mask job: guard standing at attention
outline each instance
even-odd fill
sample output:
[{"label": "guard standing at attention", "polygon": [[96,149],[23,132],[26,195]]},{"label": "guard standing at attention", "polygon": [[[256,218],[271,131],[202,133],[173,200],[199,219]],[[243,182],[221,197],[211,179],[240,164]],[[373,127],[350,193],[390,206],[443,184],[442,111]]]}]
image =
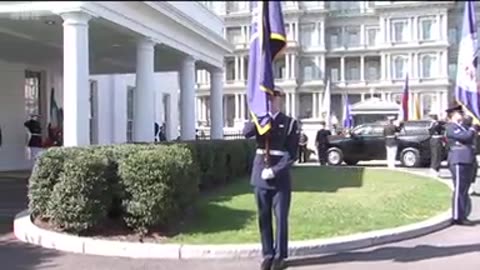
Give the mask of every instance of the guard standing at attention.
[{"label": "guard standing at attention", "polygon": [[385,143],[387,159],[388,168],[394,168],[396,159],[398,143],[397,138],[397,133],[400,132],[400,127],[396,126],[393,122],[395,118],[394,116],[390,116],[386,119],[388,119],[388,123],[384,128]]},{"label": "guard standing at attention", "polygon": [[453,223],[460,225],[472,225],[472,222],[467,219],[469,199],[468,191],[472,180],[472,176],[474,169],[474,164],[475,154],[473,146],[476,131],[472,128],[466,127],[463,122],[464,116],[461,106],[456,106],[446,110],[450,118],[446,128],[446,135],[449,149],[448,158],[448,163],[452,176],[454,188],[453,197],[452,199],[453,203],[452,209]]},{"label": "guard standing at attention", "polygon": [[[258,210],[259,226],[261,237],[263,260],[261,264],[261,270],[276,270],[285,268],[285,260],[288,255],[288,219],[291,197],[291,182],[290,167],[296,161],[297,156],[299,137],[299,132],[296,120],[286,115],[280,111],[281,105],[281,98],[282,92],[276,88],[273,95],[269,96],[271,104],[272,121],[270,130],[267,134],[259,135],[254,123],[250,122],[246,123],[243,132],[246,138],[255,136],[257,146],[256,155],[253,162],[251,177],[251,184],[254,188],[254,192]],[[272,209],[274,213],[276,224],[276,233],[274,238],[273,234],[272,219]],[[268,148],[270,166],[267,166],[265,156]],[[266,145],[266,140],[268,136],[268,145]]]},{"label": "guard standing at attention", "polygon": [[328,137],[331,136],[331,132],[325,128],[325,122],[321,120],[320,124],[320,128],[317,133],[315,141],[315,144],[317,148],[318,162],[319,160],[320,165],[326,165],[327,161],[328,141]]},{"label": "guard standing at attention", "polygon": [[437,115],[431,115],[432,122],[429,128],[430,138],[430,148],[431,158],[430,167],[433,173],[438,176],[440,168],[444,150],[442,138],[445,131],[444,128],[445,123],[438,121]]},{"label": "guard standing at attention", "polygon": [[[464,118],[463,125],[467,128],[472,128],[475,130],[475,134],[473,142],[473,145],[475,156],[477,152],[477,143],[478,133],[480,129],[480,126],[473,124],[473,119],[471,116],[467,115]],[[474,159],[473,166],[473,170],[471,184],[469,194],[477,193],[472,188],[473,186],[473,188],[477,187],[473,184],[476,182],[476,177],[478,169],[478,163],[476,159],[475,157]]]}]

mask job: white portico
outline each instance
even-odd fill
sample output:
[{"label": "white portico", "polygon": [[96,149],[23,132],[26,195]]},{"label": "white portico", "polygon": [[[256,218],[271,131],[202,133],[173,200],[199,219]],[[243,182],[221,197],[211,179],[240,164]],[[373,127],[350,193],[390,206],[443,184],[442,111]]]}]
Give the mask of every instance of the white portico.
[{"label": "white portico", "polygon": [[[196,2],[159,2],[139,1],[135,2],[5,2],[0,5],[0,75],[3,84],[0,88],[0,128],[2,132],[2,144],[0,148],[0,170],[18,169],[29,167],[23,153],[26,142],[23,124],[31,112],[39,113],[45,138],[47,125],[50,121],[50,90],[55,89],[55,101],[63,110],[64,146],[78,146],[91,144],[94,136],[99,144],[128,142],[124,131],[129,129],[128,122],[117,119],[128,119],[127,106],[128,87],[133,88],[132,141],[150,142],[154,140],[153,124],[158,118],[157,114],[164,111],[164,105],[180,120],[180,135],[183,140],[195,139],[195,75],[197,69],[209,70],[212,79],[211,100],[212,138],[223,138],[223,85],[222,78],[224,55],[231,50],[229,43],[223,38],[223,20]],[[172,88],[159,77],[160,72],[173,72],[178,79],[178,89]],[[178,136],[174,117],[163,115],[169,136],[172,140]],[[176,94],[180,97],[161,100],[160,94]],[[33,101],[28,101],[26,93],[30,93]],[[93,92],[92,81],[98,84]],[[123,76],[131,76],[127,80]]]}]

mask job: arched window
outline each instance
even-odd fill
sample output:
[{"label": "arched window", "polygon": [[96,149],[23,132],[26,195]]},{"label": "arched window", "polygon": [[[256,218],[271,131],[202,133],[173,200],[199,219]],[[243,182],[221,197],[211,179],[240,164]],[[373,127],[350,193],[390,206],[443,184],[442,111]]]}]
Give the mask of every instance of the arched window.
[{"label": "arched window", "polygon": [[429,55],[426,55],[422,57],[421,64],[421,74],[422,78],[431,78],[432,76],[432,71],[434,58],[433,57]]},{"label": "arched window", "polygon": [[404,57],[400,56],[399,56],[394,59],[394,79],[403,79],[405,76],[405,61]]}]

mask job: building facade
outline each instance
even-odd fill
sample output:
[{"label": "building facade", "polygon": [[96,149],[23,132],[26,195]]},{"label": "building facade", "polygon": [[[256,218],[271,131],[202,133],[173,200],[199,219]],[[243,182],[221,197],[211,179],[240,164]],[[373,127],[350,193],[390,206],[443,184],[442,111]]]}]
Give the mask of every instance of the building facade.
[{"label": "building facade", "polygon": [[58,2],[41,1],[37,2],[1,2],[0,7],[0,106],[0,170],[18,170],[31,168],[32,162],[25,154],[28,136],[24,123],[33,114],[39,114],[43,140],[47,137],[47,126],[57,117],[51,113],[52,103],[63,109],[63,142],[65,146],[79,146],[93,144],[108,144],[130,142],[152,142],[154,138],[154,122],[166,122],[168,138],[195,139],[196,132],[195,109],[195,75],[197,69],[208,70],[212,84],[210,96],[212,137],[219,138],[223,137],[222,96],[222,81],[224,55],[232,51],[231,45],[223,38],[223,20],[198,2],[176,2],[172,1],[152,2],[86,2],[76,1]]},{"label": "building facade", "polygon": [[[442,116],[450,101],[456,70],[456,58],[463,14],[463,4],[452,1],[437,2],[387,1],[330,2],[325,1],[282,1],[288,46],[284,57],[276,61],[274,69],[277,85],[286,91],[284,112],[304,122],[304,128],[309,129],[308,125],[316,123],[322,118],[324,94],[327,80],[331,82],[330,108],[333,122],[341,125],[347,97],[359,121],[376,120],[361,114],[379,115],[376,106],[398,110],[407,75],[410,92],[409,105],[412,109],[417,101],[423,118],[432,113]],[[251,19],[250,2],[204,2],[205,5],[223,17],[225,21],[224,37],[234,45],[234,52],[225,57],[224,90],[224,124],[227,129],[240,129],[248,117],[246,89],[249,47],[248,43]],[[208,119],[209,82],[207,71],[197,71],[197,118],[204,126],[209,126]]]}]

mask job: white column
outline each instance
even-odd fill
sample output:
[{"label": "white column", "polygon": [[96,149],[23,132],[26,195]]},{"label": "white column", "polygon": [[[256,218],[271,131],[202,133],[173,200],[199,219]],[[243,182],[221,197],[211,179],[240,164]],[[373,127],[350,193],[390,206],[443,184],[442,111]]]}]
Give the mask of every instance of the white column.
[{"label": "white column", "polygon": [[246,79],[244,72],[245,71],[244,64],[245,57],[242,55],[240,59],[240,81],[245,81]]},{"label": "white column", "polygon": [[385,54],[381,54],[380,56],[381,58],[380,57],[381,64],[380,62],[381,74],[381,81],[386,80],[386,56]]},{"label": "white column", "polygon": [[[417,27],[418,23],[418,16],[414,16],[416,17],[413,17],[413,31],[412,36],[414,41],[418,41],[419,40],[418,35],[418,30],[417,32],[418,26]],[[436,34],[434,33],[433,33],[434,35]]]},{"label": "white column", "polygon": [[285,95],[286,100],[285,98],[286,105],[285,103],[286,110],[285,114],[290,115],[291,115],[290,97],[290,95],[291,94],[287,93]]},{"label": "white column", "polygon": [[412,53],[413,57],[413,75],[414,73],[413,77],[418,78],[420,77],[420,73],[418,67],[418,54],[416,53]]},{"label": "white column", "polygon": [[210,108],[211,130],[211,139],[223,139],[223,84],[222,80],[223,72],[222,70],[218,68],[210,71],[211,90],[210,97]]},{"label": "white column", "polygon": [[[147,39],[141,39],[137,42],[136,87],[134,94],[134,141],[139,142],[154,142],[154,59],[154,42]],[[194,104],[190,107],[194,109]]]},{"label": "white column", "polygon": [[194,83],[195,65],[195,60],[192,56],[187,56],[182,62],[181,70],[179,74],[181,92],[180,90],[180,99],[181,121],[180,125],[181,131],[181,136],[180,134],[182,140],[191,140],[195,139],[195,111],[191,109],[194,108],[195,87]]},{"label": "white column", "polygon": [[239,81],[239,58],[236,56],[235,55],[234,62],[235,60],[234,65],[234,81]]},{"label": "white column", "polygon": [[241,94],[240,97],[240,118],[241,120],[245,120],[245,94]]},{"label": "white column", "polygon": [[362,47],[366,45],[365,38],[365,24],[361,24],[360,35],[361,35],[360,40],[360,44]]},{"label": "white column", "polygon": [[390,43],[391,42],[390,27],[390,21],[387,17],[385,20],[385,28],[386,30],[385,35],[385,39],[386,43]]},{"label": "white column", "polygon": [[448,18],[447,14],[443,14],[442,17],[443,17],[442,24],[441,28],[440,28],[443,34],[443,38],[442,39],[446,42],[448,42]]},{"label": "white column", "polygon": [[340,68],[341,76],[340,81],[343,82],[345,81],[345,59],[346,58],[342,57],[340,59]]},{"label": "white column", "polygon": [[294,119],[296,116],[296,95],[295,93],[291,93],[291,114]]},{"label": "white column", "polygon": [[321,21],[319,22],[320,26],[319,35],[320,39],[320,43],[321,47],[325,47],[325,21]]},{"label": "white column", "polygon": [[365,81],[365,60],[363,54],[360,58],[360,79],[361,81]]},{"label": "white column", "polygon": [[235,108],[234,112],[235,112],[234,116],[234,120],[235,118],[236,120],[240,118],[239,115],[239,109],[240,107],[239,102],[240,104],[239,95],[237,94],[234,95],[235,99]]},{"label": "white column", "polygon": [[323,105],[324,93],[318,93],[318,101],[317,110],[318,112],[317,117],[320,118],[322,117]]},{"label": "white column", "polygon": [[382,44],[378,44],[376,45],[381,45],[385,43],[386,39],[386,34],[385,19],[382,17],[380,17],[379,21],[380,21],[379,25],[380,31],[380,36],[381,40],[380,43]]},{"label": "white column", "polygon": [[290,79],[295,79],[297,78],[296,71],[296,55],[294,54],[292,54],[290,60],[291,58],[291,70]]},{"label": "white column", "polygon": [[361,93],[361,101],[363,102],[365,99],[365,93]]},{"label": "white column", "polygon": [[312,93],[312,118],[317,118],[317,102],[318,98],[317,97],[317,93]]},{"label": "white column", "polygon": [[290,79],[291,76],[289,75],[291,74],[290,69],[290,63],[289,58],[290,60],[289,54],[285,54],[285,74],[286,78],[284,79]]},{"label": "white column", "polygon": [[298,22],[295,22],[294,26],[295,30],[294,33],[295,39],[298,43],[299,41],[299,27]]},{"label": "white column", "polygon": [[89,119],[89,41],[88,21],[92,18],[87,14],[79,12],[68,13],[62,14],[63,21],[63,56],[63,78],[64,100],[64,146],[81,146],[90,144]]},{"label": "white column", "polygon": [[392,65],[390,54],[386,54],[385,57],[386,61],[385,59],[386,65],[386,72],[385,76],[386,80],[390,80],[391,78],[391,69]]}]

